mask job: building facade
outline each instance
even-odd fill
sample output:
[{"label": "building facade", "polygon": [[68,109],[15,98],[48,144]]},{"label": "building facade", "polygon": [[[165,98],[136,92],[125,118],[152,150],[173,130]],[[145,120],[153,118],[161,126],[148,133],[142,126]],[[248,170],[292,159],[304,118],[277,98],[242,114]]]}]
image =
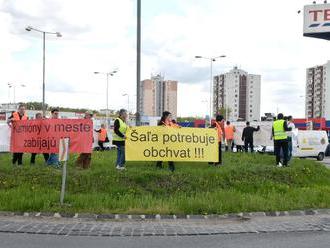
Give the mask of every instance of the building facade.
[{"label": "building facade", "polygon": [[177,89],[178,81],[166,80],[161,75],[151,76],[151,79],[147,79],[140,82],[138,87],[140,88],[138,97],[138,101],[137,112],[142,116],[161,116],[164,111],[170,111],[175,118],[177,115]]},{"label": "building facade", "polygon": [[325,117],[323,118],[330,119],[330,77],[329,79],[330,73],[330,60],[326,64],[309,68],[307,69],[306,76],[306,91],[305,108],[305,112],[306,118],[320,118]]},{"label": "building facade", "polygon": [[245,71],[235,67],[229,72],[224,74],[218,75],[213,78],[213,114],[215,115],[222,110],[227,110],[227,119],[231,121],[238,121],[236,120],[249,121],[260,120],[260,96],[261,76],[259,75],[249,74]]}]

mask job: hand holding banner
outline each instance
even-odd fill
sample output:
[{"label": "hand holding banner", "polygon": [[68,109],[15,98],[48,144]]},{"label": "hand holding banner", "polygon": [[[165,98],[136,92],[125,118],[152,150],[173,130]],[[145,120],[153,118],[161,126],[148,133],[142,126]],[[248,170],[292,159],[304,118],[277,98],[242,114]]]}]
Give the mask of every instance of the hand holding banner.
[{"label": "hand holding banner", "polygon": [[126,160],[131,161],[191,161],[218,162],[218,141],[216,129],[190,128],[179,128],[181,129],[164,127],[145,127],[135,127],[128,130],[126,142]]}]

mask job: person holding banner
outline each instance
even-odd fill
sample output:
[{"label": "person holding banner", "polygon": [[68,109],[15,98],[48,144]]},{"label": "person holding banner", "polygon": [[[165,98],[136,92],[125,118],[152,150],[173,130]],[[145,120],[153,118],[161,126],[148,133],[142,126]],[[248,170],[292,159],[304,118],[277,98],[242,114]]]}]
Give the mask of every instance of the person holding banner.
[{"label": "person holding banner", "polygon": [[[50,166],[54,166],[55,168],[59,168],[60,166],[60,164],[58,154],[52,153],[49,156],[49,157],[46,164]],[[56,108],[55,108],[51,110],[51,118],[54,119],[58,119],[59,117],[59,110]]]},{"label": "person holding banner", "polygon": [[[284,120],[284,117],[282,113],[278,113],[277,120],[273,122],[272,133],[272,134],[274,141],[274,151],[276,158],[276,166],[280,167],[284,166],[284,167],[288,166],[288,136],[286,132],[291,131],[292,131],[292,127],[288,127],[286,120]],[[281,158],[281,150],[283,153],[283,163],[282,165]]]},{"label": "person holding banner", "polygon": [[[292,141],[293,135],[294,135],[292,131],[286,133],[289,135],[288,136],[288,161],[290,161],[292,157],[293,147],[293,139]],[[293,130],[295,129],[295,123],[294,125],[292,116],[288,116],[288,125],[287,123],[288,128],[292,128],[290,129]]]},{"label": "person holding banner", "polygon": [[[172,122],[171,113],[168,111],[164,111],[160,120],[158,124],[158,126],[163,126],[173,128],[178,127],[177,125]],[[168,163],[169,167],[169,170],[172,172],[174,172],[175,168],[174,162],[173,161],[169,161]],[[156,165],[157,168],[163,168],[162,165],[163,162],[162,161],[158,161]]]},{"label": "person holding banner", "polygon": [[[33,165],[35,164],[35,160],[37,153],[32,153],[31,155],[30,164]],[[36,113],[35,118],[35,120],[39,120],[43,119],[43,117],[42,113]],[[47,153],[43,153],[44,159],[46,163],[48,159],[49,158],[49,154]]]},{"label": "person holding banner", "polygon": [[244,143],[245,152],[248,152],[249,146],[252,154],[254,151],[254,140],[253,135],[254,137],[254,132],[258,132],[260,130],[260,126],[257,126],[257,128],[251,127],[249,121],[246,122],[246,126],[243,130],[242,136],[242,140]]},{"label": "person holding banner", "polygon": [[[18,108],[18,111],[12,113],[12,115],[8,118],[7,125],[8,123],[9,127],[12,127],[13,123],[13,122],[23,120],[28,120],[28,117],[25,112],[25,106],[26,105],[20,104]],[[23,156],[23,153],[13,153],[12,162],[13,165],[17,164],[16,163],[16,161],[19,166],[23,165],[22,164]]]},{"label": "person holding banner", "polygon": [[[79,168],[83,169],[87,169],[90,168],[91,161],[92,155],[91,153],[81,153],[77,159],[76,164]],[[93,115],[94,114],[88,111],[85,113],[84,119],[92,119]]]},{"label": "person holding banner", "polygon": [[125,170],[125,144],[126,134],[128,127],[127,123],[126,122],[128,115],[126,110],[124,109],[120,109],[119,113],[119,117],[115,120],[114,124],[113,143],[117,148],[117,150],[116,169],[121,170]]},{"label": "person holding banner", "polygon": [[214,123],[211,127],[215,128],[217,130],[218,136],[218,144],[219,158],[217,163],[214,163],[215,166],[219,166],[222,165],[222,142],[224,131],[224,119],[222,115],[217,115]]}]

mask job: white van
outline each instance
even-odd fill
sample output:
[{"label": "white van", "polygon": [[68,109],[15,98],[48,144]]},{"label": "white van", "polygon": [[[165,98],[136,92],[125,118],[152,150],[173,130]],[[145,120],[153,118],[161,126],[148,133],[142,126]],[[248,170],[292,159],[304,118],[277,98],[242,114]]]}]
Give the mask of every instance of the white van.
[{"label": "white van", "polygon": [[[315,158],[320,161],[324,160],[326,150],[329,143],[328,138],[326,131],[306,130],[300,130],[296,129],[292,131],[292,144],[293,148],[292,155],[294,157],[298,157],[302,158],[307,157],[311,157]],[[257,146],[255,150],[260,153],[264,153],[273,154],[274,152],[274,147],[269,145],[265,146]]]},{"label": "white van", "polygon": [[317,160],[321,161],[323,160],[325,156],[325,152],[329,143],[328,141],[328,137],[326,131],[307,130],[305,131],[298,131],[298,135],[294,135],[293,140],[293,156],[296,157],[313,157],[317,158]]}]

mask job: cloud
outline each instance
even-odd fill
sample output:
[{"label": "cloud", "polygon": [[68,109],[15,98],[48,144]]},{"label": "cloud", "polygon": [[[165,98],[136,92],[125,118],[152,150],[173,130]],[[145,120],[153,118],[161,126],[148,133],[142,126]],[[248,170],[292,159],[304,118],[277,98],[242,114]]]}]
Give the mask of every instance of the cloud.
[{"label": "cloud", "polygon": [[[194,55],[213,56],[226,54],[227,58],[214,63],[214,75],[226,72],[236,65],[252,74],[260,74],[262,79],[262,97],[261,108],[262,112],[276,112],[277,106],[281,109],[287,109],[302,117],[304,113],[304,105],[300,103],[299,95],[304,94],[305,74],[306,67],[326,63],[330,49],[326,41],[302,37],[302,16],[297,15],[296,11],[309,1],[294,0],[290,1],[280,0],[276,1],[244,0],[230,1],[208,0],[169,0],[167,1],[144,1],[142,12],[142,78],[149,78],[151,73],[161,72],[166,78],[179,81],[178,108],[179,115],[199,115],[204,116],[207,111],[206,104],[201,102],[208,98],[210,66],[208,61],[194,59]],[[23,29],[28,25],[51,31],[60,31],[64,36],[59,39],[48,35],[46,46],[46,75],[47,101],[52,105],[79,107],[104,108],[106,79],[103,75],[94,75],[93,71],[108,71],[116,67],[120,70],[109,82],[109,96],[111,108],[127,107],[127,99],[121,94],[129,92],[132,108],[135,101],[136,78],[135,29],[136,24],[135,9],[135,0],[88,0],[84,1],[44,0],[17,1],[0,0],[0,28],[2,32],[0,47],[1,74],[0,79],[0,102],[6,101],[8,94],[7,82],[23,82],[27,84],[24,94],[18,93],[17,98],[23,100],[32,99],[37,101],[41,99],[42,67],[42,41],[39,33],[27,32]]]}]

